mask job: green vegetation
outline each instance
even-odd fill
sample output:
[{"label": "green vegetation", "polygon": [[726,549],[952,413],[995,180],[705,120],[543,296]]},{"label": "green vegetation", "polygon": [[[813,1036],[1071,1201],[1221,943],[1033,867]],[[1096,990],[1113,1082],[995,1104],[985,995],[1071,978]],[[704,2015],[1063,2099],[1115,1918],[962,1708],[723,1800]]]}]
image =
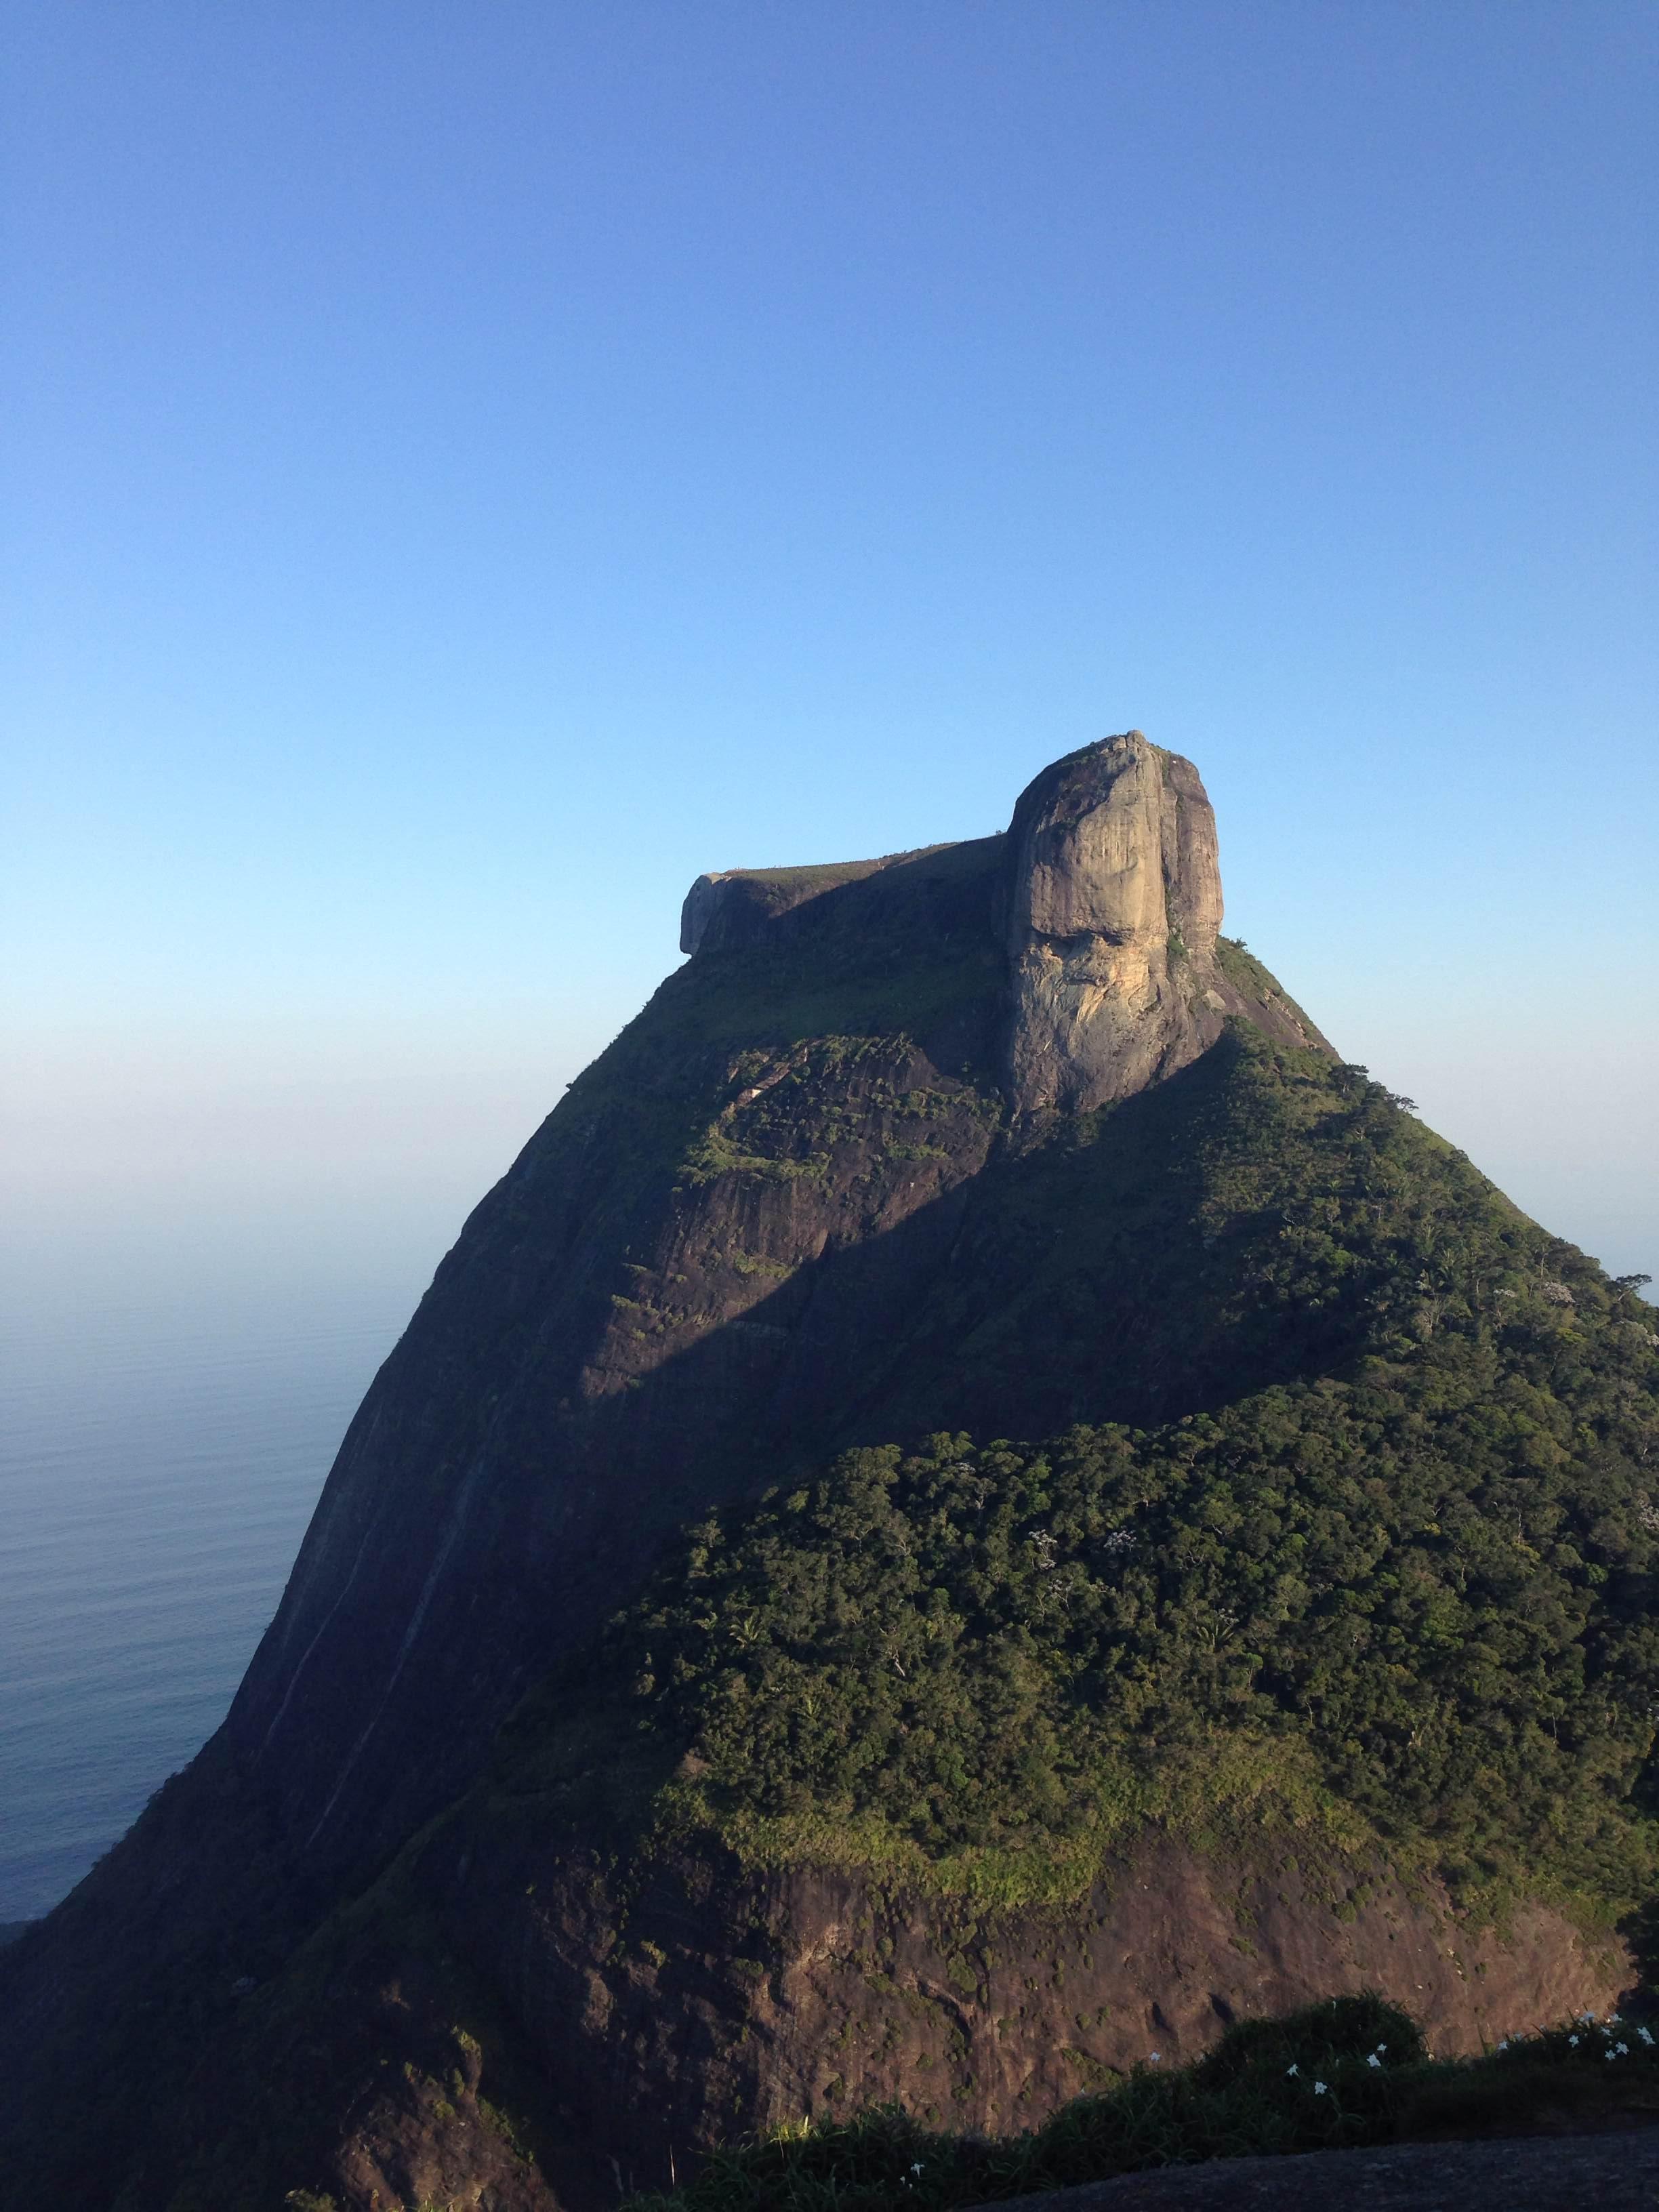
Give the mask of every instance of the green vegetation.
[{"label": "green vegetation", "polygon": [[[1360,1071],[1251,1046],[1192,1121],[1200,1137],[1176,1173],[1195,1245],[1225,1242],[1239,1332],[1348,1346],[1340,1363],[1151,1428],[1085,1425],[1039,1445],[940,1434],[915,1452],[876,1446],[846,1452],[826,1474],[696,1525],[585,1661],[542,1687],[505,1732],[511,1786],[557,1798],[580,1770],[584,1818],[592,1811],[595,1746],[605,1744],[633,1820],[714,1830],[752,1861],[820,1857],[1001,1901],[1080,1894],[1115,1843],[1155,1819],[1217,1844],[1273,1827],[1427,1871],[1495,1905],[1517,1884],[1617,1914],[1641,1897],[1655,1867],[1650,1754],[1659,1705],[1659,1418],[1651,1311],[1581,1255],[1545,1237]],[[1085,1142],[1111,1164],[1108,1115]]]},{"label": "green vegetation", "polygon": [[690,2185],[677,2195],[634,2197],[627,2212],[884,2212],[899,2206],[934,2212],[1158,2166],[1219,2157],[1297,2153],[1420,2138],[1528,2132],[1546,2107],[1555,2120],[1588,2127],[1652,2104],[1659,2093],[1659,2049],[1644,2023],[1581,2020],[1468,2061],[1431,2062],[1413,2021],[1376,1996],[1359,1995],[1312,2006],[1279,2021],[1241,2022],[1197,2063],[1181,2070],[1149,2060],[1109,2093],[1074,2100],[1036,2131],[995,2142],[932,2132],[891,2107],[851,2120],[781,2130],[711,2155]]},{"label": "green vegetation", "polygon": [[1274,975],[1249,951],[1243,940],[1220,937],[1217,944],[1217,959],[1224,977],[1244,995],[1267,1006],[1285,1007],[1310,1033],[1315,1026],[1300,1006],[1290,998]]},{"label": "green vegetation", "polygon": [[[916,1049],[914,1040],[901,1031],[895,1036],[822,1037],[798,1046],[780,1066],[763,1050],[741,1054],[732,1061],[727,1084],[734,1097],[690,1145],[678,1168],[678,1182],[693,1187],[734,1172],[780,1181],[823,1178],[837,1146],[870,1142],[872,1128],[893,1122],[918,1134],[948,1119],[995,1123],[1000,1119],[1000,1104],[974,1090],[952,1092],[914,1086],[900,1089],[891,1078],[892,1065]],[[889,1137],[878,1140],[884,1159],[949,1158],[946,1146]]]}]

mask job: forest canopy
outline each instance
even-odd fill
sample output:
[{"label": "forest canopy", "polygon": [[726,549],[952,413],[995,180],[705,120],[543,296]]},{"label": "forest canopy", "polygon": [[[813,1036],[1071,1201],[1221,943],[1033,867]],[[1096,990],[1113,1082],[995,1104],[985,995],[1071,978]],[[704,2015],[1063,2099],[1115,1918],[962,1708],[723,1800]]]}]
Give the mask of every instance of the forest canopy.
[{"label": "forest canopy", "polygon": [[[1659,1425],[1652,1310],[1578,1254],[1540,1233],[1376,1085],[1342,1069],[1337,1112],[1286,1121],[1273,1173],[1300,1201],[1282,1212],[1256,1293],[1265,1304],[1364,1291],[1361,1347],[1334,1372],[1275,1384],[1163,1426],[1082,1425],[1041,1443],[937,1435],[910,1452],[890,1444],[847,1451],[823,1474],[692,1528],[586,1661],[534,1696],[505,1739],[520,1760],[580,1711],[681,1756],[679,1796],[736,1838],[868,1856],[873,1838],[932,1863],[1013,1851],[1035,1863],[1159,1799],[1159,1781],[1230,1745],[1263,1773],[1311,1784],[1391,1850],[1466,1887],[1516,1879],[1625,1906],[1650,1881],[1656,1855],[1647,1810],[1659,1689]],[[1263,1054],[1241,1071],[1271,1108],[1277,1055]]]}]

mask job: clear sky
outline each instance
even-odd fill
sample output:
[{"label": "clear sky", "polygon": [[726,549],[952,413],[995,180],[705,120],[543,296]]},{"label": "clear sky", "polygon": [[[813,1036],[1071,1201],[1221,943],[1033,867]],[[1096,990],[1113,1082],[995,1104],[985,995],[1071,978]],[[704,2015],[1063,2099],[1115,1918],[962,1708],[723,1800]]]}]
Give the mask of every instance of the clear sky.
[{"label": "clear sky", "polygon": [[573,1074],[675,963],[678,903],[699,870],[876,853],[1002,827],[1020,786],[1057,752],[1132,724],[1197,761],[1218,807],[1231,921],[1347,1053],[1410,1095],[1527,1207],[1619,1268],[1659,1267],[1654,404],[1659,9],[1611,0],[1186,5],[1182,0],[50,0],[4,6],[9,625],[4,908],[14,1188],[44,1209],[293,1207],[426,1206],[450,1230]]}]

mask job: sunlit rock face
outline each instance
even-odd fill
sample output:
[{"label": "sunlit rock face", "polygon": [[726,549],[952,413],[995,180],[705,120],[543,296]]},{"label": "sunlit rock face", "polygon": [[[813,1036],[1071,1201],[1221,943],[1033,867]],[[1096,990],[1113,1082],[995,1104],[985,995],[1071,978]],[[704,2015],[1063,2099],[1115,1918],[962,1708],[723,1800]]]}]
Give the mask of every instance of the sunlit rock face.
[{"label": "sunlit rock face", "polygon": [[1223,904],[1213,813],[1195,768],[1131,731],[1083,750],[1047,768],[1020,796],[1011,826],[1007,926],[1011,998],[1006,1079],[1015,1112],[1084,1111],[1129,1095],[1194,1060],[1217,1037],[1233,997],[1216,963]]}]

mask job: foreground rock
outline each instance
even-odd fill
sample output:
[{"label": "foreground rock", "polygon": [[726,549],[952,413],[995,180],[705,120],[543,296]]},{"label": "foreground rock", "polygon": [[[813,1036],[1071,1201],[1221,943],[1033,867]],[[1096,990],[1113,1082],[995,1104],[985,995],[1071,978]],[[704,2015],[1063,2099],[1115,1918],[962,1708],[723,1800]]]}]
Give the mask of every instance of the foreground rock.
[{"label": "foreground rock", "polygon": [[1200,1856],[1170,1838],[1155,1838],[1076,1905],[995,1911],[822,1869],[756,1877],[733,1863],[671,1854],[643,1869],[548,1853],[530,1816],[516,1821],[497,1804],[462,1815],[427,1849],[414,1879],[442,1951],[383,1944],[343,1959],[324,2006],[347,2016],[371,1989],[379,2028],[356,2065],[282,2083],[279,2102],[323,2094],[336,2111],[339,2153],[320,2149],[313,2181],[354,2206],[401,2185],[422,2201],[465,2172],[477,2135],[476,2100],[447,2088],[454,1981],[496,1991],[515,2026],[514,2055],[558,2090],[560,2112],[538,2148],[548,2204],[602,2207],[614,2192],[613,2160],[629,2188],[664,2188],[700,2152],[746,2130],[899,2102],[932,2126],[1012,2136],[1158,2053],[1172,2068],[1200,2057],[1234,2019],[1279,2016],[1316,1994],[1373,1988],[1413,2014],[1438,2056],[1465,2055],[1580,2009],[1609,2010],[1632,1974],[1622,1945],[1587,1943],[1558,1913],[1528,1906],[1504,1932],[1461,1930],[1443,1899],[1327,1860],[1315,1875],[1264,1850],[1253,1866]]},{"label": "foreground rock", "polygon": [[1659,2128],[1645,2125],[1588,2137],[1410,2144],[1276,2159],[1237,2159],[1169,2167],[1009,2201],[1022,2212],[1328,2212],[1336,2205],[1362,2212],[1650,2212],[1659,2201]]}]

